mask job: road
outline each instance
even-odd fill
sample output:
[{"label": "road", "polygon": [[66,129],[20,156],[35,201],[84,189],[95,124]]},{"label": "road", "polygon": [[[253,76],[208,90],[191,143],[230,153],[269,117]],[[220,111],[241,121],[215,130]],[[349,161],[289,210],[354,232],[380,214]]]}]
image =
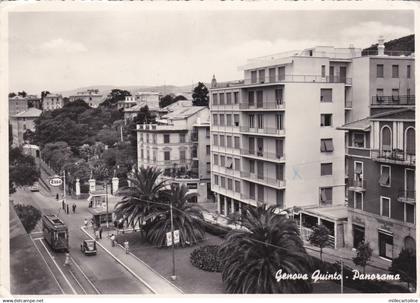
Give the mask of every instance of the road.
[{"label": "road", "polygon": [[[86,256],[81,253],[80,248],[80,243],[88,237],[79,229],[83,222],[84,218],[90,217],[86,201],[82,200],[73,201],[77,204],[76,214],[65,214],[61,207],[61,203],[59,203],[45,191],[37,192],[32,192],[21,189],[12,195],[11,199],[16,203],[29,204],[34,206],[40,209],[42,213],[55,214],[59,216],[66,224],[69,230],[69,242],[71,261],[71,266],[64,266],[65,256],[63,253],[58,253],[52,252],[48,245],[44,241],[40,232],[40,224],[31,235],[36,247],[41,254],[64,294],[152,294],[151,290],[138,280],[124,268],[107,253],[97,245],[98,252],[96,256]],[[98,241],[107,241],[105,233],[103,239]]]}]

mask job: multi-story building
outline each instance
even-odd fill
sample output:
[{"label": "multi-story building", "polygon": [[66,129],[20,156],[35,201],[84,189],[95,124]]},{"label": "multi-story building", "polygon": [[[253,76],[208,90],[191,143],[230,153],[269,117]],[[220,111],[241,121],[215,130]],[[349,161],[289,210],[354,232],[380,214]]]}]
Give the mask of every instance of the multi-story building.
[{"label": "multi-story building", "polygon": [[21,112],[22,112],[26,111],[29,107],[28,106],[28,99],[20,96],[15,96],[11,98],[9,98],[9,116],[13,116]]},{"label": "multi-story building", "polygon": [[118,101],[117,106],[118,110],[122,109],[126,109],[134,106],[138,104],[137,103],[134,96],[126,96],[125,99],[126,100]]},{"label": "multi-story building", "polygon": [[102,103],[104,100],[104,95],[100,94],[98,89],[88,89],[87,91],[79,92],[75,95],[73,95],[69,97],[69,101],[72,102],[78,100],[82,100],[86,102],[89,106],[93,108],[97,108],[101,102]]},{"label": "multi-story building", "polygon": [[36,108],[32,107],[25,111],[19,113],[10,117],[10,123],[12,128],[13,144],[15,146],[20,146],[24,144],[24,140],[23,137],[24,133],[28,130],[35,131],[35,127],[34,123],[35,119],[41,115],[42,111]]},{"label": "multi-story building", "polygon": [[63,98],[61,94],[49,94],[43,97],[42,104],[43,111],[50,111],[61,108],[64,106],[64,102]]},{"label": "multi-story building", "polygon": [[138,159],[138,167],[145,166],[154,166],[160,168],[162,172],[161,180],[168,180],[168,184],[172,183],[181,184],[186,184],[192,193],[197,193],[196,202],[206,202],[209,194],[208,189],[208,184],[210,179],[209,166],[210,141],[209,128],[209,111],[207,107],[196,107],[179,108],[157,120],[157,124],[147,124],[137,125]]},{"label": "multi-story building", "polygon": [[160,93],[156,92],[136,92],[134,96],[135,100],[138,103],[136,104],[145,103],[149,106],[147,107],[157,108],[159,107],[159,103],[161,95]]},{"label": "multi-story building", "polygon": [[[142,103],[129,107],[123,109],[125,124],[129,121],[134,119],[141,111],[141,109],[147,105],[144,101]],[[165,114],[169,112],[159,107],[148,107],[149,111],[152,115],[156,117],[160,117]]]},{"label": "multi-story building", "polygon": [[361,50],[352,47],[343,49],[328,47],[316,47],[299,52],[292,52],[252,59],[243,68],[245,76],[243,80],[220,83],[213,79],[211,88],[212,180],[212,189],[215,194],[219,212],[224,216],[240,210],[242,204],[255,205],[261,203],[276,205],[281,209],[300,208],[300,218],[303,234],[313,225],[321,222],[331,229],[332,246],[338,247],[344,245],[344,227],[346,220],[344,172],[344,134],[335,129],[345,121],[346,111],[346,102],[351,97],[352,80],[350,76],[352,59],[361,55]]}]

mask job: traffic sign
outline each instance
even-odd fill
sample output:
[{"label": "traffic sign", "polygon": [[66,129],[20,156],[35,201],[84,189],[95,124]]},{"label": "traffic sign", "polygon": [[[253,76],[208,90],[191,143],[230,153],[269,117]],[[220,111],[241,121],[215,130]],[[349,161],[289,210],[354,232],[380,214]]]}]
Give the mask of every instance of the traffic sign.
[{"label": "traffic sign", "polygon": [[175,230],[174,233],[174,244],[178,244],[180,240],[179,230]]},{"label": "traffic sign", "polygon": [[49,181],[49,183],[51,186],[55,186],[56,187],[62,185],[63,183],[62,179],[58,176],[56,176],[52,177]]},{"label": "traffic sign", "polygon": [[167,246],[171,246],[172,244],[172,234],[171,232],[167,232],[166,234]]}]

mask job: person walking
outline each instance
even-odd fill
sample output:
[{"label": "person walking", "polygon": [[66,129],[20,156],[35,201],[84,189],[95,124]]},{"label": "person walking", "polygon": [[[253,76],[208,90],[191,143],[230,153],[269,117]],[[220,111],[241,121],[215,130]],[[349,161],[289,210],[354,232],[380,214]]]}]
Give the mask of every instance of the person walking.
[{"label": "person walking", "polygon": [[77,204],[73,203],[72,208],[73,215],[75,213],[76,209],[76,205]]},{"label": "person walking", "polygon": [[84,220],[84,225],[87,229],[88,223],[88,221],[86,217]]},{"label": "person walking", "polygon": [[99,239],[102,239],[102,234],[103,230],[102,226],[100,227],[99,228]]},{"label": "person walking", "polygon": [[68,215],[69,213],[69,204],[66,204],[66,211]]},{"label": "person walking", "polygon": [[110,236],[112,248],[113,247],[115,246],[115,235],[113,234]]},{"label": "person walking", "polygon": [[66,252],[64,266],[69,266],[70,264],[70,257],[69,250],[66,250]]},{"label": "person walking", "polygon": [[57,202],[59,199],[59,194],[57,192],[56,197]]},{"label": "person walking", "polygon": [[125,240],[124,245],[126,255],[127,254],[129,253],[129,244],[128,240]]}]

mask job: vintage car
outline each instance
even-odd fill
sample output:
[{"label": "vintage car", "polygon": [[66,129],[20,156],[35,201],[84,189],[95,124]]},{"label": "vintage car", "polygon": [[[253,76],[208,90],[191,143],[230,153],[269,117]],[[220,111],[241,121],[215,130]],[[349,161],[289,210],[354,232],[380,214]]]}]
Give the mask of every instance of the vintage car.
[{"label": "vintage car", "polygon": [[86,255],[96,255],[97,251],[96,246],[96,241],[94,240],[83,240],[81,246],[81,252]]},{"label": "vintage car", "polygon": [[36,182],[30,187],[30,191],[33,192],[39,192],[39,186],[38,182]]}]

